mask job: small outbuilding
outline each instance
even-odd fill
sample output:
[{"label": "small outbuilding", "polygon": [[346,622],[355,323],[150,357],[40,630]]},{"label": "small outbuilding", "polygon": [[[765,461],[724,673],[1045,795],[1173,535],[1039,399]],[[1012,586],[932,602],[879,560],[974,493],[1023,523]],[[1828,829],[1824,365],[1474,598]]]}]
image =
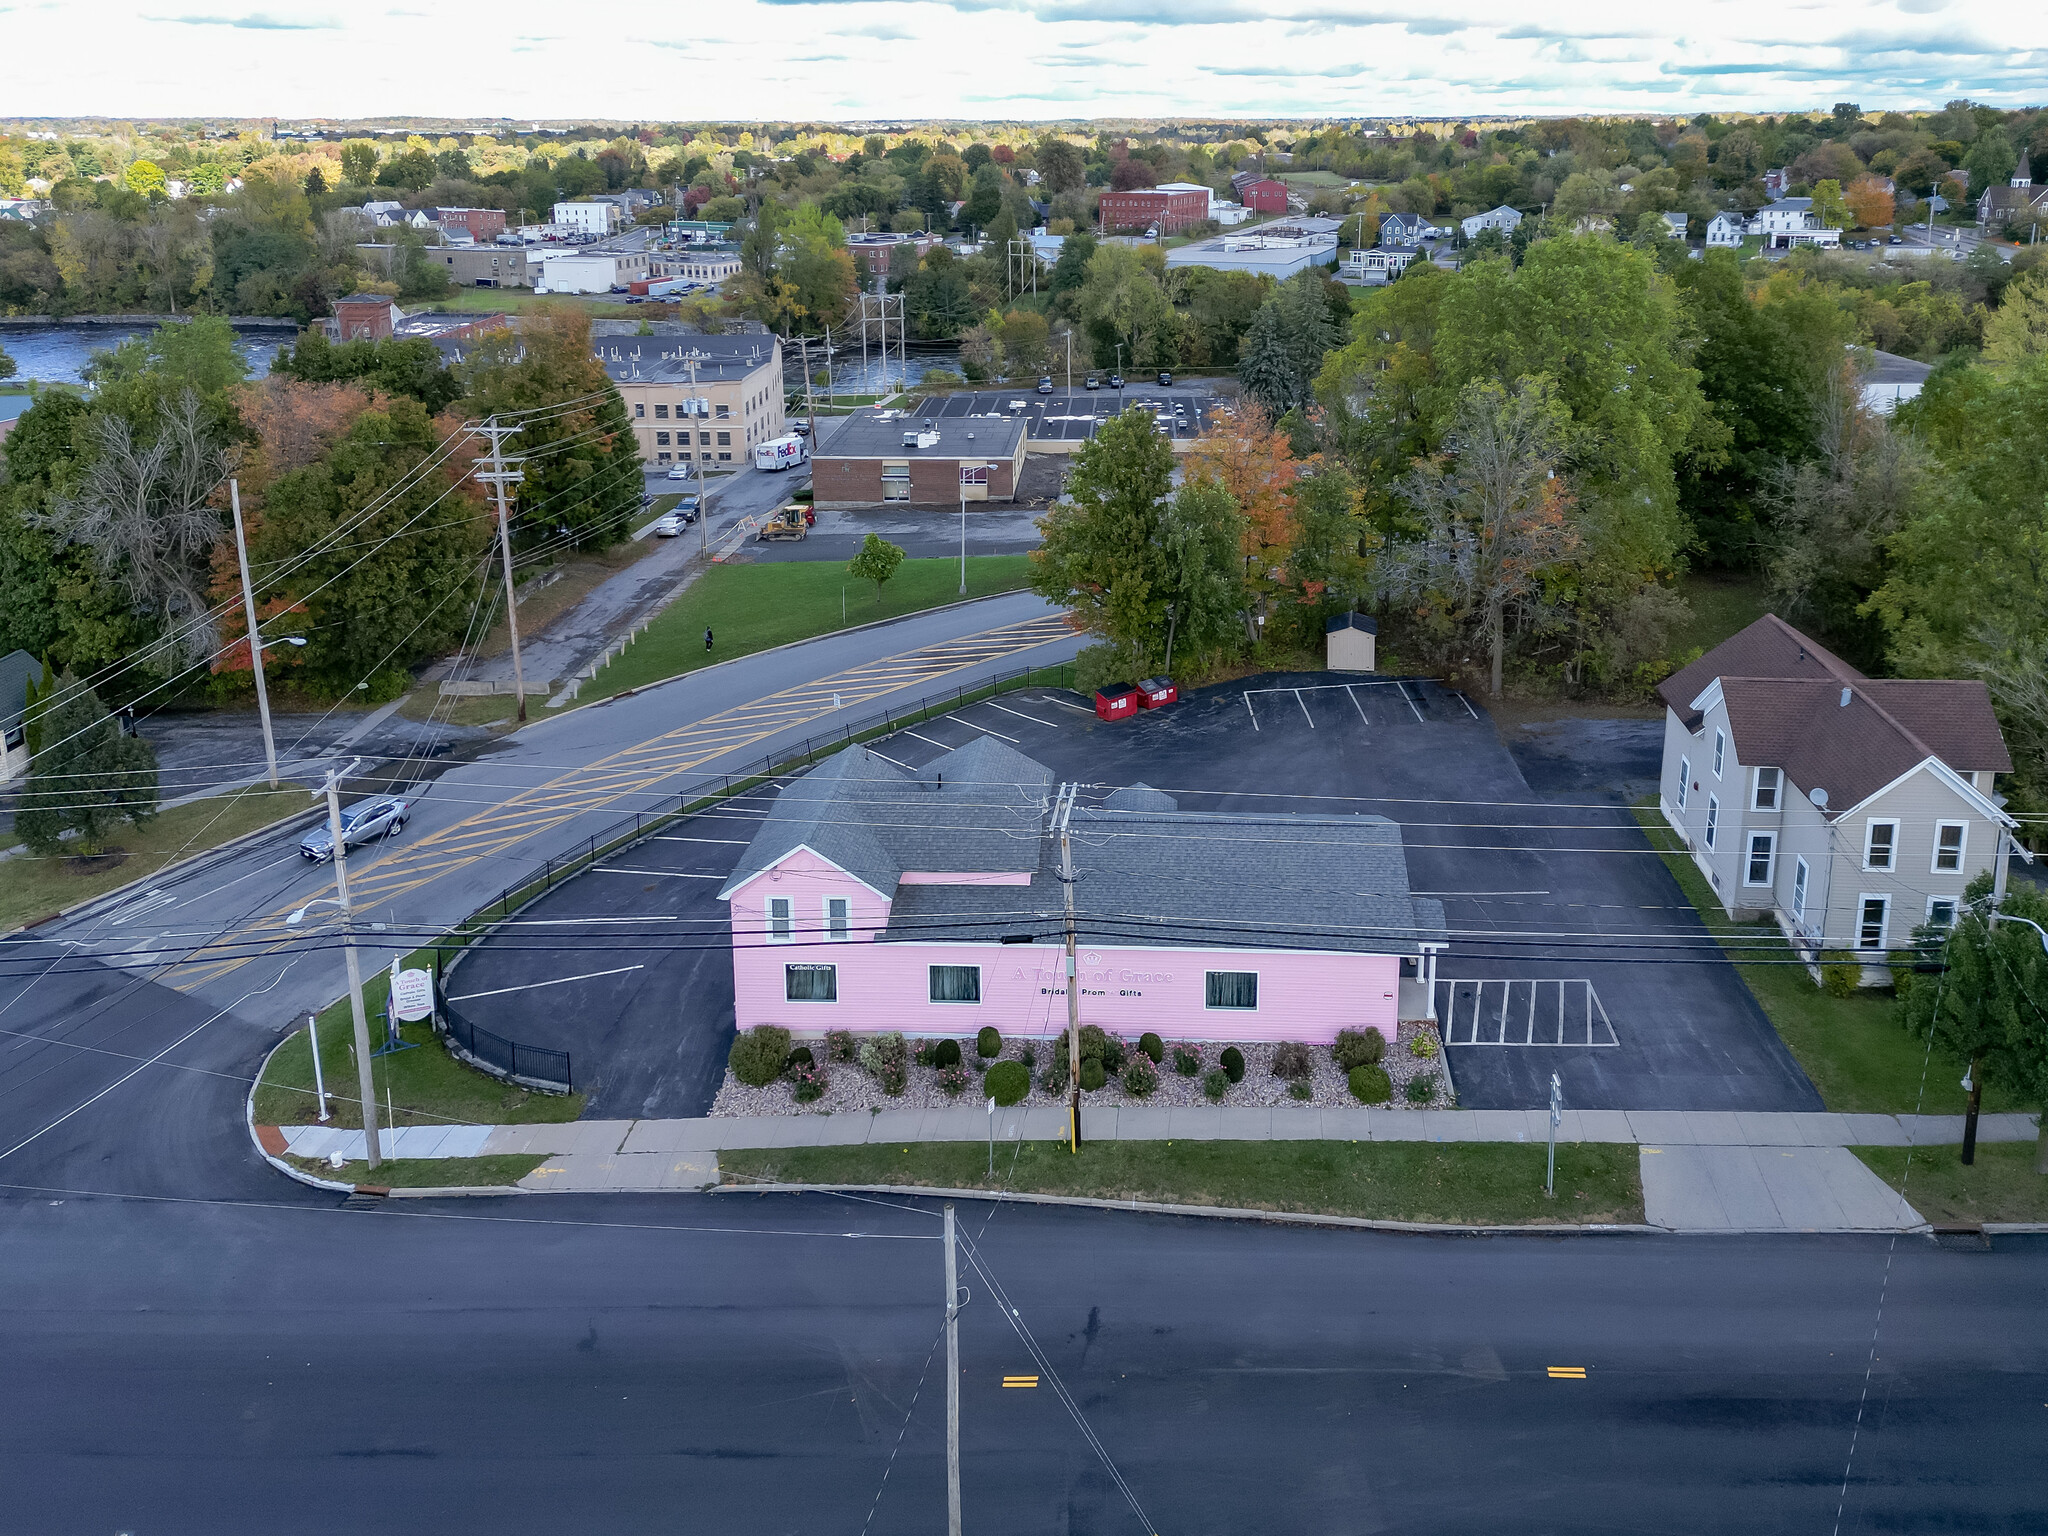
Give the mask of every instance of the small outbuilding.
[{"label": "small outbuilding", "polygon": [[1014,501],[1026,454],[1027,426],[1024,415],[925,416],[916,410],[862,412],[841,423],[823,446],[813,451],[812,472],[815,503],[824,507],[899,502],[930,506],[954,506],[962,502]]},{"label": "small outbuilding", "polygon": [[1333,671],[1370,673],[1376,671],[1376,646],[1377,620],[1368,615],[1352,611],[1336,615],[1326,621],[1326,666]]}]

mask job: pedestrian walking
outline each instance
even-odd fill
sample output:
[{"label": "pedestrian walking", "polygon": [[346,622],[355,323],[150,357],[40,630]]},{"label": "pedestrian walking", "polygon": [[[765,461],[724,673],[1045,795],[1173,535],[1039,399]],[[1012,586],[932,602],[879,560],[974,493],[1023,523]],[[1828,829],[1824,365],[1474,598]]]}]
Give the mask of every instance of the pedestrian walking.
[{"label": "pedestrian walking", "polygon": [[704,641],[706,652],[712,651],[714,642],[713,630],[707,626],[704,635]]}]

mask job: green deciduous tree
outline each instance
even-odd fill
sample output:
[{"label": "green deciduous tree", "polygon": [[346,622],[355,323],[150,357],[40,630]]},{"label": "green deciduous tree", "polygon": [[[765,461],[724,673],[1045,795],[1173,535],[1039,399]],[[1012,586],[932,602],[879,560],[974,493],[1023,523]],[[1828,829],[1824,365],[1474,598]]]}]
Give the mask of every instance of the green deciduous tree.
[{"label": "green deciduous tree", "polygon": [[849,575],[856,579],[873,581],[876,585],[877,603],[881,602],[884,586],[894,575],[905,557],[905,550],[870,531],[848,567]]},{"label": "green deciduous tree", "polygon": [[271,371],[306,383],[358,382],[383,394],[416,398],[432,414],[445,409],[461,396],[462,384],[446,366],[437,347],[423,338],[358,339],[337,345],[329,342],[323,330],[312,328],[305,331],[291,348],[279,351],[272,360]]},{"label": "green deciduous tree", "polygon": [[377,161],[375,146],[371,142],[358,140],[344,143],[339,151],[343,174],[347,181],[359,185],[367,185],[375,178]]},{"label": "green deciduous tree", "polygon": [[47,856],[61,850],[65,832],[75,833],[79,853],[100,852],[107,835],[123,820],[138,825],[154,815],[157,797],[157,765],[154,750],[142,739],[125,736],[96,693],[67,672],[61,677],[50,701],[39,709],[38,722],[43,747],[35,754],[14,818],[14,829],[34,853]]}]

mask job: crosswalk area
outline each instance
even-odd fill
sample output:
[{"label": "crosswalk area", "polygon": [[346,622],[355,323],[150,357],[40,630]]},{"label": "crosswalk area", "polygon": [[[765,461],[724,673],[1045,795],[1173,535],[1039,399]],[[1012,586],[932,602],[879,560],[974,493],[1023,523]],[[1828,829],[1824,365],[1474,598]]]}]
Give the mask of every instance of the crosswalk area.
[{"label": "crosswalk area", "polygon": [[1436,984],[1436,1009],[1444,1042],[1450,1046],[1618,1048],[1620,1041],[1591,981],[1585,978],[1457,980],[1439,978]]}]

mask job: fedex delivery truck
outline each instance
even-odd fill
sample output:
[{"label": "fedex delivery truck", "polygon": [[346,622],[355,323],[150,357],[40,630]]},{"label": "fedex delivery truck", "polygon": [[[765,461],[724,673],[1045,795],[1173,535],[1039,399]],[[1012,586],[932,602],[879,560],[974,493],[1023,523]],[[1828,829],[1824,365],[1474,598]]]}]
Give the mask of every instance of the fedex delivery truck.
[{"label": "fedex delivery truck", "polygon": [[784,470],[804,464],[808,458],[806,438],[791,434],[774,440],[758,444],[754,451],[754,464],[758,470]]}]

